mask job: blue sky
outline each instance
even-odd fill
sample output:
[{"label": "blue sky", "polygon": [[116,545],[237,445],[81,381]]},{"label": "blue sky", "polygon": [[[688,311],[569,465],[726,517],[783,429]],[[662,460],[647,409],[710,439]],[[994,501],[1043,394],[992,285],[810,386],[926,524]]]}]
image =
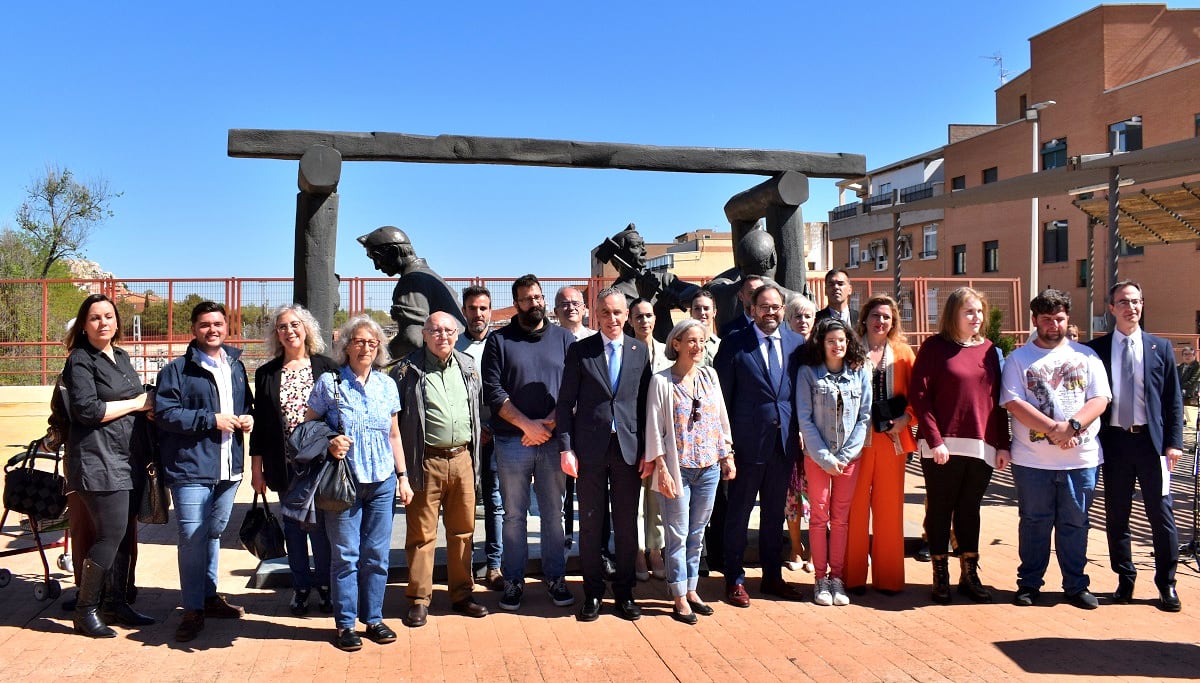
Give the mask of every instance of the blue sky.
[{"label": "blue sky", "polygon": [[[573,3],[404,3],[267,3],[88,3],[12,3],[0,28],[0,126],[7,138],[0,173],[0,226],[11,226],[27,185],[49,162],[68,167],[82,178],[101,176],[124,195],[112,204],[116,215],[97,230],[85,254],[119,277],[291,277],[297,164],[289,161],[228,158],[228,128],[301,129],[478,135],[862,153],[873,168],[944,144],[947,123],[993,123],[998,70],[985,56],[1000,53],[1013,76],[1028,68],[1028,38],[1095,6],[1095,1],[820,3],[641,2]],[[337,271],[344,276],[376,276],[355,237],[387,223],[405,228],[422,256],[445,276],[585,276],[590,248],[632,220],[649,241],[667,241],[689,229],[728,228],[721,208],[730,196],[760,181],[761,177],[522,167],[346,162],[341,176]],[[834,180],[813,180],[804,218],[823,221],[837,200]]]}]

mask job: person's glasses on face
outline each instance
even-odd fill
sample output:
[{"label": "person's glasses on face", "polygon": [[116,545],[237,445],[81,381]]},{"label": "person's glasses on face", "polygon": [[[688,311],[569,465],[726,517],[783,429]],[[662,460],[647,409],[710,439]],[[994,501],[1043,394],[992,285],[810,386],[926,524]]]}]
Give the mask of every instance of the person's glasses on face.
[{"label": "person's glasses on face", "polygon": [[521,304],[527,305],[539,303],[544,303],[545,299],[544,295],[538,294],[517,299],[517,302]]},{"label": "person's glasses on face", "polygon": [[584,308],[584,302],[581,300],[564,300],[558,303],[558,307],[565,310]]},{"label": "person's glasses on face", "polygon": [[451,338],[458,334],[458,330],[455,328],[424,328],[424,331],[432,337],[441,338]]},{"label": "person's glasses on face", "polygon": [[380,345],[378,340],[374,339],[356,338],[350,340],[348,345],[356,348],[363,349],[376,350]]},{"label": "person's glasses on face", "polygon": [[1143,304],[1143,300],[1138,298],[1131,299],[1121,299],[1116,302],[1117,307],[1128,308],[1139,307]]},{"label": "person's glasses on face", "polygon": [[758,310],[763,313],[776,313],[782,310],[784,307],[780,305],[770,304],[761,304],[757,306]]},{"label": "person's glasses on face", "polygon": [[276,326],[276,331],[281,334],[286,333],[290,330],[299,332],[303,326],[300,321],[293,321],[289,323],[282,323]]}]

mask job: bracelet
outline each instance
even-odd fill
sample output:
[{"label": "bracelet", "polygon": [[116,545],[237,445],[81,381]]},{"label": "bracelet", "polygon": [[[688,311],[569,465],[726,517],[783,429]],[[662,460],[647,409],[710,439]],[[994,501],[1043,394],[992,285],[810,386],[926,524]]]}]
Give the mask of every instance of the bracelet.
[{"label": "bracelet", "polygon": [[403,478],[407,477],[407,473],[405,472],[397,472],[396,474],[397,478]]}]

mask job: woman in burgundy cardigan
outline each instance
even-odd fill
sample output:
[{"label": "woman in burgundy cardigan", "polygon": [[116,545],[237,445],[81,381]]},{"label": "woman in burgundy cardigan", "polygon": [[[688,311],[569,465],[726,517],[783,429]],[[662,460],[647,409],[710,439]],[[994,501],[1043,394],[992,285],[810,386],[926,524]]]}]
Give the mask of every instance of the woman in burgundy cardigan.
[{"label": "woman in burgundy cardigan", "polygon": [[1000,361],[992,343],[983,337],[980,329],[987,318],[987,302],[982,294],[968,287],[958,288],[948,296],[941,318],[939,334],[924,341],[917,355],[908,395],[917,418],[917,436],[927,494],[925,528],[932,551],[933,574],[932,597],[942,605],[951,601],[947,550],[953,525],[961,567],[958,592],[977,602],[990,602],[993,596],[978,578],[980,515],[981,502],[995,467],[1008,463],[1009,437],[1006,411],[998,405],[1001,377]]}]

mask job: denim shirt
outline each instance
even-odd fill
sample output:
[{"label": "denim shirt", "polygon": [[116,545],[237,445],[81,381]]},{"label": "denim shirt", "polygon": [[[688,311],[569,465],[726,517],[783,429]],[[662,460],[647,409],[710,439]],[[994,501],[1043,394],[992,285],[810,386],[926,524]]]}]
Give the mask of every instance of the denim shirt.
[{"label": "denim shirt", "polygon": [[[372,370],[365,385],[360,382],[347,364],[339,369],[341,379],[338,399],[334,397],[335,379],[332,373],[323,374],[317,380],[307,405],[324,418],[332,429],[344,424],[344,433],[351,438],[352,444],[346,456],[346,460],[356,481],[360,483],[375,483],[387,480],[397,471],[390,441],[391,417],[402,410],[396,382],[378,370]],[[339,416],[333,419],[330,413],[335,413]]]},{"label": "denim shirt", "polygon": [[[796,401],[797,417],[804,444],[804,452],[825,471],[831,471],[836,463],[847,464],[859,456],[864,444],[869,423],[872,394],[869,373],[865,365],[859,371],[847,370],[839,375],[831,374],[825,366],[802,366],[797,376]],[[838,403],[839,396],[843,405],[839,411]]]}]

